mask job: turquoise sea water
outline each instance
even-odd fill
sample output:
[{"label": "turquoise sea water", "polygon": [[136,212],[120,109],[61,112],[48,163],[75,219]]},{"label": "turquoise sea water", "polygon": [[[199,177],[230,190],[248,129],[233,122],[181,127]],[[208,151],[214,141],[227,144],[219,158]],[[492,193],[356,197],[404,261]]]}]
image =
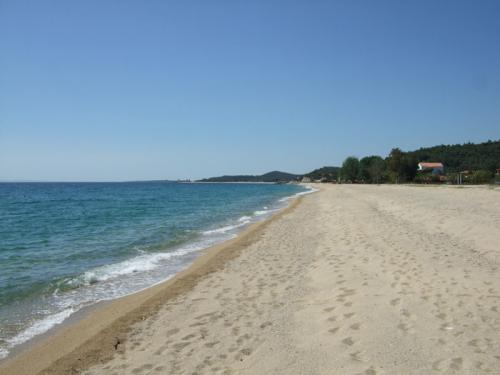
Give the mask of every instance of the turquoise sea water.
[{"label": "turquoise sea water", "polygon": [[167,279],[186,266],[198,255],[200,250],[234,236],[248,224],[266,217],[285,206],[288,197],[306,192],[306,188],[296,185],[252,184],[187,184],[160,182],[136,182],[132,183],[0,183],[0,358],[5,357],[13,347],[49,329],[83,307],[100,301],[112,299],[140,290]]}]

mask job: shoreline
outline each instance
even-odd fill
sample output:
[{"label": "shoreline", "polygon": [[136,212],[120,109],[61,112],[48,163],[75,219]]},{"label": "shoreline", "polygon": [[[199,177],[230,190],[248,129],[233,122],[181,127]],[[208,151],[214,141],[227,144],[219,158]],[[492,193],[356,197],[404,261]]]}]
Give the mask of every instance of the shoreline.
[{"label": "shoreline", "polygon": [[500,366],[498,351],[500,344],[500,279],[498,257],[497,234],[500,227],[500,203],[497,192],[489,189],[420,189],[409,186],[321,185],[321,193],[308,196],[290,213],[273,222],[235,258],[227,262],[225,267],[203,278],[189,291],[164,305],[155,316],[135,324],[123,349],[107,363],[97,364],[82,372],[86,375],[221,374],[255,375],[346,374],[427,375],[433,373],[460,374],[485,374],[498,373]]},{"label": "shoreline", "polygon": [[496,235],[500,227],[500,202],[494,189],[414,189],[410,186],[321,185],[320,193],[294,199],[288,208],[248,228],[238,237],[207,250],[185,271],[165,283],[108,304],[18,357],[16,367],[0,367],[1,375],[36,374],[134,375],[197,373],[256,375],[265,374],[405,374],[426,375],[432,373],[461,374],[488,374],[500,371],[500,359],[497,349],[500,345],[500,294],[499,253]]},{"label": "shoreline", "polygon": [[[112,285],[98,284],[93,293],[95,298],[84,290],[73,297],[65,297],[63,293],[59,299],[59,305],[54,301],[48,302],[49,306],[66,306],[47,314],[25,326],[24,328],[0,343],[0,365],[33,344],[50,335],[69,322],[74,321],[74,317],[98,304],[100,305],[125,296],[136,293],[168,280],[181,271],[187,268],[204,250],[238,236],[246,228],[253,223],[264,220],[288,206],[290,200],[297,196],[314,190],[306,185],[294,193],[290,192],[282,198],[277,197],[263,206],[248,210],[237,215],[200,228],[191,238],[173,246],[168,246],[156,253],[146,254],[136,254],[130,258],[88,269],[83,273],[72,278],[69,283],[73,281],[86,287],[92,284],[91,279],[107,281],[107,274],[118,275]],[[145,262],[148,274],[143,281],[129,283],[126,279],[120,282],[119,277],[123,274],[137,272],[140,277]],[[169,259],[174,258],[170,263],[164,262],[160,264],[163,258]],[[131,267],[139,267],[139,271],[135,271]],[[123,266],[125,273],[120,271]]]},{"label": "shoreline", "polygon": [[318,190],[313,189],[305,194],[301,193],[290,197],[288,205],[264,220],[252,223],[235,237],[200,251],[200,255],[186,268],[169,279],[137,292],[109,301],[102,301],[77,311],[63,323],[50,329],[46,332],[13,349],[10,355],[0,361],[0,371],[6,375],[17,375],[43,373],[64,374],[85,369],[97,363],[109,361],[125,342],[127,334],[135,323],[142,321],[153,315],[167,302],[191,290],[203,277],[224,267],[225,263],[238,256],[243,249],[258,239],[260,233],[271,223],[295,209],[304,196]]}]

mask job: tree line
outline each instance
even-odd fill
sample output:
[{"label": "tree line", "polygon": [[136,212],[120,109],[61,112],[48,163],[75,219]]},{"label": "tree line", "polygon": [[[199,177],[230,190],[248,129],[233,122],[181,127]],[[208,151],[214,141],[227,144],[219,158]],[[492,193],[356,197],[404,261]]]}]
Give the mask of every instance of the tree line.
[{"label": "tree line", "polygon": [[[390,183],[419,182],[457,181],[458,172],[466,172],[466,182],[475,183],[486,183],[492,180],[496,169],[500,168],[500,141],[490,141],[478,144],[468,143],[460,145],[443,145],[426,148],[421,148],[415,151],[405,152],[398,148],[393,148],[386,158],[376,155],[364,157],[360,159],[354,156],[350,156],[345,159],[337,176],[337,180],[344,182],[379,183],[390,182]],[[419,162],[442,162],[445,168],[444,177],[417,172]]]}]

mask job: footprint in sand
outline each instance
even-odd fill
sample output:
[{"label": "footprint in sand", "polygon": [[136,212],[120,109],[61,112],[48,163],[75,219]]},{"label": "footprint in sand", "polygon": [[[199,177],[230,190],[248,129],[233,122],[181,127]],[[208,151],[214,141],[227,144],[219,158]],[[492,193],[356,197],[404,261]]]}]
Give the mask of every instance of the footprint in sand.
[{"label": "footprint in sand", "polygon": [[359,356],[361,352],[359,351],[353,353],[349,353],[349,355],[353,361],[359,362],[363,362],[363,359]]},{"label": "footprint in sand", "polygon": [[436,371],[441,371],[441,363],[444,362],[444,359],[440,359],[438,360],[433,362],[432,365],[432,369]]},{"label": "footprint in sand", "polygon": [[365,371],[361,373],[357,373],[356,375],[377,375],[377,371],[372,367],[369,368],[365,370]]},{"label": "footprint in sand", "polygon": [[458,371],[462,369],[463,363],[463,359],[460,357],[456,357],[458,358],[454,358],[451,360],[450,369],[452,369]]},{"label": "footprint in sand", "polygon": [[350,346],[354,345],[355,341],[351,338],[353,337],[348,337],[344,339],[343,338],[342,343],[343,343],[349,346]]},{"label": "footprint in sand", "polygon": [[355,323],[353,324],[349,327],[349,328],[353,330],[359,330],[361,325],[360,323]]},{"label": "footprint in sand", "polygon": [[339,329],[339,327],[335,327],[330,329],[327,331],[333,334],[335,334]]},{"label": "footprint in sand", "polygon": [[398,324],[397,328],[405,332],[408,332],[409,331],[409,327],[408,325],[404,323],[399,323],[401,324]]}]

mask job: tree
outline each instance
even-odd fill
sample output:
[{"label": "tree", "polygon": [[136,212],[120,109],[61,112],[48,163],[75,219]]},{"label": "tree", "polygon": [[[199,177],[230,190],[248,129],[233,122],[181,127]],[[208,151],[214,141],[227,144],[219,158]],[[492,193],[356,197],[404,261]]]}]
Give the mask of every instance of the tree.
[{"label": "tree", "polygon": [[402,160],[403,166],[403,176],[404,181],[413,181],[416,175],[418,166],[418,162],[415,156],[407,153],[405,153]]},{"label": "tree", "polygon": [[393,148],[388,156],[387,161],[388,171],[390,172],[396,183],[400,182],[401,175],[403,174],[403,159],[404,153],[398,148]]},{"label": "tree", "polygon": [[341,172],[342,179],[346,181],[354,182],[358,180],[360,173],[360,166],[359,159],[353,156],[346,158],[342,165]]},{"label": "tree", "polygon": [[412,181],[416,175],[418,163],[417,158],[412,154],[403,152],[399,148],[395,148],[391,150],[387,160],[388,169],[396,183],[408,181]]},{"label": "tree", "polygon": [[473,173],[472,178],[472,182],[476,184],[484,184],[489,183],[492,181],[493,175],[492,173],[486,170],[478,170]]},{"label": "tree", "polygon": [[365,182],[376,183],[380,183],[383,177],[385,170],[385,163],[382,157],[378,156],[370,156],[360,159],[360,173],[361,177]]},{"label": "tree", "polygon": [[487,170],[494,173],[497,168],[500,168],[500,140],[490,141],[476,144],[470,143],[450,145],[442,145],[418,149],[409,153],[417,158],[419,162],[423,161],[438,162],[442,162],[445,166],[447,171],[451,173],[467,170]]}]

